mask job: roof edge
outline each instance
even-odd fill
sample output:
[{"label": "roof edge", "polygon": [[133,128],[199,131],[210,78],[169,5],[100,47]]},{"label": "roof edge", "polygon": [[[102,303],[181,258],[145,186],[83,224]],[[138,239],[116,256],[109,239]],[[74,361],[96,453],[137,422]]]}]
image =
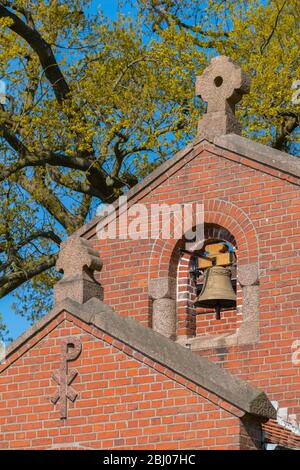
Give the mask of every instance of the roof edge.
[{"label": "roof edge", "polygon": [[[5,357],[8,358],[18,349],[26,342],[41,330],[61,313],[64,311],[68,311],[78,317],[81,315],[81,305],[68,297],[55,305],[49,312],[42,317],[17,338],[6,348],[6,352]],[[1,369],[1,362],[0,367]]]},{"label": "roof edge", "polygon": [[[190,153],[194,150],[194,143],[189,144],[159,166],[148,175],[141,181],[131,188],[128,192],[123,195],[127,197],[127,202],[136,196],[146,188],[163,174],[167,172],[171,167],[184,158]],[[93,228],[100,221],[105,219],[105,217],[98,216],[96,215],[88,222],[81,227],[70,236],[80,237]],[[118,207],[118,200],[111,204],[116,210]],[[200,139],[199,144],[204,141],[209,142],[205,139]]]},{"label": "roof edge", "polygon": [[234,134],[226,134],[228,135],[219,136],[214,139],[214,144],[218,147],[235,153],[266,166],[300,179],[300,159],[287,153],[259,143],[244,137]]},{"label": "roof edge", "polygon": [[[129,201],[155,182],[164,173],[168,178],[168,171],[177,163],[184,159],[192,152],[202,147],[204,149],[207,144],[223,151],[230,151],[250,160],[272,169],[279,171],[299,180],[300,186],[300,159],[289,154],[240,136],[236,134],[228,134],[216,137],[213,142],[205,138],[198,138],[193,142],[178,152],[172,157],[163,163],[126,193],[127,201]],[[106,217],[94,216],[92,219],[76,231],[70,236],[83,236]],[[118,200],[112,204],[116,209],[118,206]],[[223,154],[219,156],[226,158]]]},{"label": "roof edge", "polygon": [[113,309],[98,299],[93,298],[84,304],[80,304],[70,299],[66,299],[56,306],[47,314],[10,345],[7,352],[7,359],[26,342],[41,330],[64,310],[87,324],[92,325],[116,339],[128,345],[132,348],[176,373],[182,377],[211,392],[230,404],[240,409],[244,412],[267,418],[276,418],[276,411],[264,393],[242,380],[233,376],[227,371],[202,356],[198,355],[149,328],[144,326],[136,320],[118,315]]}]

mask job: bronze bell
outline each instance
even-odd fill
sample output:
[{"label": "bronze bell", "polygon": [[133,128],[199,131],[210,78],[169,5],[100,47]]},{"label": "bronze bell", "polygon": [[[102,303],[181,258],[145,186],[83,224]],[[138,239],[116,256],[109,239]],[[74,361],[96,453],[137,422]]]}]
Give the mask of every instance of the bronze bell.
[{"label": "bronze bell", "polygon": [[215,308],[217,321],[221,318],[220,313],[222,308],[230,308],[236,306],[236,295],[233,289],[231,281],[231,271],[228,267],[214,266],[207,269],[205,273],[204,283],[201,292],[197,298],[194,305],[197,307],[208,308]]}]

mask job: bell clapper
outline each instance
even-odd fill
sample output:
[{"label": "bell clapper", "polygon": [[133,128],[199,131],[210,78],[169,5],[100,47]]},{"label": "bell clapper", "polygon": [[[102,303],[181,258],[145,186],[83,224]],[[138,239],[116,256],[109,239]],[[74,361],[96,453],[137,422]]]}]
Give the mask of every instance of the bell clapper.
[{"label": "bell clapper", "polygon": [[221,306],[219,305],[218,304],[215,308],[216,316],[216,320],[220,320],[221,318]]}]

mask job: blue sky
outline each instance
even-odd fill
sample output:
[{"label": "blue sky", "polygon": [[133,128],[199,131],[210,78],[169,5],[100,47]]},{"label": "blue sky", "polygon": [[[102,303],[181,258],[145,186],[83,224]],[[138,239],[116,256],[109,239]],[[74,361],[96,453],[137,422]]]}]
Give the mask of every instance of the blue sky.
[{"label": "blue sky", "polygon": [[91,10],[95,12],[98,8],[100,6],[103,12],[113,18],[116,16],[117,2],[118,4],[117,0],[92,0],[91,5]]},{"label": "blue sky", "polygon": [[6,324],[9,331],[9,336],[14,339],[22,333],[30,324],[24,319],[16,315],[12,312],[10,307],[13,301],[13,295],[9,294],[0,300],[0,312],[3,318],[3,322]]},{"label": "blue sky", "polygon": [[[118,0],[92,0],[91,5],[91,10],[92,12],[96,12],[99,6],[100,6],[104,14],[112,18],[112,19],[116,19],[117,13]],[[128,2],[124,1],[124,7],[123,9],[124,13],[132,11],[132,9]]]}]

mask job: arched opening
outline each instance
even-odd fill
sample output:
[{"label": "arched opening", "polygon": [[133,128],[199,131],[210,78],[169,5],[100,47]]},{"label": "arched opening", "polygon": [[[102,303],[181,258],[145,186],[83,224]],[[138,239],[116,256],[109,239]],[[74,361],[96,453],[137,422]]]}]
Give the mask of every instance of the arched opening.
[{"label": "arched opening", "polygon": [[[245,344],[252,344],[258,341],[259,335],[259,261],[258,238],[253,223],[244,212],[230,202],[221,200],[207,200],[205,204],[205,220],[202,244],[194,245],[190,251],[186,250],[185,240],[178,240],[158,238],[153,246],[152,252],[149,263],[149,294],[153,307],[153,317],[156,321],[152,328],[170,338],[194,350],[233,346]],[[197,296],[197,284],[191,272],[193,268],[193,251],[201,249],[204,241],[222,241],[228,243],[234,251],[236,258],[236,270],[237,274],[236,289],[236,309],[232,311],[227,311],[223,322],[215,321],[215,312],[211,312],[211,318],[205,315],[198,315],[194,303]]]},{"label": "arched opening", "polygon": [[[241,318],[238,313],[241,302],[241,289],[237,282],[237,244],[233,235],[225,228],[218,224],[205,224],[204,231],[205,239],[200,249],[189,252],[182,249],[180,258],[178,263],[177,278],[177,337],[193,337],[203,335],[225,333],[231,333],[235,331]],[[221,244],[227,247],[228,255],[226,255],[228,262],[224,265],[224,257],[221,261],[220,264],[229,268],[231,272],[231,282],[233,290],[237,297],[236,306],[232,307],[222,308],[221,319],[217,320],[216,317],[215,308],[207,308],[195,306],[195,302],[203,290],[204,278],[207,273],[206,264],[207,246],[211,246],[215,244],[217,246]],[[202,269],[201,268],[201,261],[203,258]]]}]

